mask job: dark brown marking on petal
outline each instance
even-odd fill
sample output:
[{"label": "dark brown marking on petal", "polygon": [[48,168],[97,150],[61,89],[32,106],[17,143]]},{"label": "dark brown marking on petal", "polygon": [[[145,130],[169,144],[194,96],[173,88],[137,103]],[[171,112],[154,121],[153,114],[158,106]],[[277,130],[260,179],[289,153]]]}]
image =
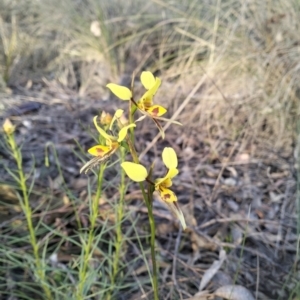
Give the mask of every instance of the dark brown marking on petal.
[{"label": "dark brown marking on petal", "polygon": [[104,150],[100,148],[96,148],[96,150],[99,155],[103,154]]},{"label": "dark brown marking on petal", "polygon": [[152,110],[151,114],[155,116],[157,116],[159,112],[159,108],[157,107],[153,110]]},{"label": "dark brown marking on petal", "polygon": [[169,194],[165,194],[164,197],[166,199],[170,199],[171,197],[171,195]]}]

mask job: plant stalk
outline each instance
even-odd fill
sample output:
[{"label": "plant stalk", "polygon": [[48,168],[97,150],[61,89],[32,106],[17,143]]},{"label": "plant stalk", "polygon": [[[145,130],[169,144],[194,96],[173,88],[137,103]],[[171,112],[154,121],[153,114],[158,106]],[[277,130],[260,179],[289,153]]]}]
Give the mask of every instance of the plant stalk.
[{"label": "plant stalk", "polygon": [[150,243],[151,249],[151,253],[153,272],[153,278],[152,282],[154,293],[154,299],[156,300],[160,299],[158,297],[158,286],[157,265],[156,261],[155,244],[155,221],[153,213],[152,196],[150,192],[147,197],[144,190],[143,195],[144,196],[146,196],[145,200],[148,211],[148,215],[150,227],[151,238]]},{"label": "plant stalk", "polygon": [[78,287],[76,293],[76,299],[81,300],[85,298],[84,291],[85,284],[88,276],[88,266],[92,253],[93,243],[95,235],[95,229],[96,223],[98,216],[98,209],[99,199],[101,195],[102,191],[102,187],[104,171],[107,166],[101,164],[100,167],[98,176],[97,181],[97,189],[96,194],[90,206],[90,228],[88,236],[88,240],[86,244],[83,245],[84,249],[83,248],[84,253],[83,262],[79,272],[79,282]]},{"label": "plant stalk", "polygon": [[33,215],[29,200],[29,195],[26,183],[26,177],[23,170],[22,159],[22,155],[20,150],[17,146],[13,133],[7,135],[7,140],[12,152],[12,154],[17,164],[18,174],[19,179],[18,183],[22,191],[22,198],[20,198],[20,203],[23,211],[25,215],[28,228],[29,232],[30,242],[33,249],[33,254],[35,259],[36,269],[37,269],[36,273],[39,280],[42,286],[44,292],[47,299],[52,300],[51,292],[49,288],[45,282],[45,272],[43,269],[43,264],[40,258],[39,253],[39,246],[36,237],[35,233],[35,229],[32,221],[33,217],[31,216]]},{"label": "plant stalk", "polygon": [[[153,272],[152,284],[153,288],[154,296],[154,300],[158,300],[158,284],[157,267],[155,251],[155,223],[152,206],[153,199],[152,198],[153,190],[152,192],[152,187],[148,186],[148,192],[151,188],[151,193],[150,191],[147,196],[145,191],[144,184],[140,181],[139,185],[143,195],[143,197],[147,207],[150,227],[151,240],[150,241],[151,253]],[[138,156],[133,144],[130,139],[127,139],[127,140],[131,154],[135,163],[139,164],[139,161]]]},{"label": "plant stalk", "polygon": [[[125,177],[125,172],[122,168],[121,171],[121,179],[119,191],[120,196],[119,200],[117,204],[117,218],[116,222],[117,226],[116,228],[116,232],[115,251],[113,259],[113,270],[111,278],[111,287],[109,291],[106,299],[108,300],[112,299],[112,295],[114,290],[115,285],[119,270],[119,263],[120,259],[123,240],[122,229],[122,222],[124,215],[124,202],[126,190]],[[121,163],[125,161],[125,155],[126,157],[125,149],[121,147]]]}]

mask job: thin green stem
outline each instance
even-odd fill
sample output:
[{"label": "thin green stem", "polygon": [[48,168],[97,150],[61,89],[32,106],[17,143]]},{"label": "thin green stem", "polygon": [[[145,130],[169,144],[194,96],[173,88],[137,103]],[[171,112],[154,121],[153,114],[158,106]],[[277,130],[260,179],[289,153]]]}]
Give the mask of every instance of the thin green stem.
[{"label": "thin green stem", "polygon": [[29,232],[30,242],[33,249],[33,253],[35,260],[36,269],[36,273],[37,277],[41,284],[46,297],[46,299],[52,299],[51,292],[49,288],[45,282],[45,271],[43,268],[43,264],[40,258],[39,253],[39,246],[35,234],[35,229],[32,220],[33,219],[32,214],[33,216],[32,210],[30,206],[29,199],[29,194],[26,183],[26,177],[23,170],[23,164],[22,155],[20,150],[17,146],[13,133],[7,135],[7,140],[12,152],[12,154],[17,164],[18,175],[19,179],[18,182],[22,191],[22,198],[20,198],[21,205],[25,215],[28,228]]},{"label": "thin green stem", "polygon": [[[153,213],[152,205],[153,201],[152,197],[153,193],[153,188],[151,184],[149,184],[148,191],[148,196],[145,191],[144,184],[140,181],[139,185],[143,195],[143,197],[147,207],[150,227],[151,240],[150,241],[152,262],[153,272],[152,284],[154,293],[154,300],[158,300],[158,285],[157,266],[156,262],[155,243],[155,221]],[[127,139],[127,140],[131,154],[135,163],[139,163],[139,161],[137,153],[133,144],[130,139]]]},{"label": "thin green stem", "polygon": [[153,201],[152,197],[152,193],[148,193],[148,195],[147,196],[144,190],[144,188],[140,183],[140,187],[143,193],[143,195],[148,211],[148,215],[150,227],[151,238],[150,242],[151,248],[151,254],[153,270],[153,281],[152,281],[154,293],[154,299],[156,300],[160,299],[158,297],[158,285],[157,266],[156,262],[155,243],[155,218],[154,220],[152,201]]},{"label": "thin green stem", "polygon": [[88,235],[87,242],[83,246],[83,262],[79,272],[79,282],[78,287],[76,293],[76,299],[80,300],[84,299],[85,283],[87,282],[88,274],[88,267],[90,259],[92,255],[93,242],[95,237],[95,229],[96,223],[98,216],[98,206],[100,195],[101,197],[104,171],[107,165],[100,165],[99,173],[97,180],[97,188],[96,195],[91,199],[90,208],[90,229]]},{"label": "thin green stem", "polygon": [[[124,204],[126,189],[125,176],[125,172],[121,167],[121,178],[119,191],[120,197],[117,204],[116,205],[117,211],[116,230],[115,251],[113,259],[113,271],[111,277],[110,289],[106,299],[109,300],[112,298],[112,294],[114,290],[116,281],[119,271],[119,263],[120,259],[123,240],[122,229],[122,222],[124,215]],[[121,147],[121,163],[125,161],[125,155],[126,157],[125,149]]]}]

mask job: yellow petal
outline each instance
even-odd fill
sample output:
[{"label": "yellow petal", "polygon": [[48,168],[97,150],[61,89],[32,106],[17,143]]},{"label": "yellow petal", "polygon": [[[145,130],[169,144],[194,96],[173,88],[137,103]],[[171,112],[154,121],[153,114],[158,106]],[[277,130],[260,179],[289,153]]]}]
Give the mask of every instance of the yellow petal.
[{"label": "yellow petal", "polygon": [[159,195],[162,201],[170,203],[175,202],[177,201],[177,197],[174,192],[169,189],[165,188],[161,188],[158,192],[159,192]]},{"label": "yellow petal", "polygon": [[158,190],[160,186],[161,184],[162,186],[162,183],[168,178],[164,177],[162,178],[157,178],[155,181],[155,189]]},{"label": "yellow petal", "polygon": [[161,84],[161,80],[160,79],[156,77],[155,80],[155,84],[149,89],[149,93],[153,96],[155,95],[157,91]]},{"label": "yellow petal", "polygon": [[170,178],[164,177],[166,178],[157,179],[155,182],[155,189],[158,190],[162,188],[168,188],[172,186],[172,180]]},{"label": "yellow petal", "polygon": [[155,117],[159,117],[163,115],[167,112],[167,111],[168,110],[163,107],[159,105],[154,105],[147,109],[147,111],[148,113],[155,118]]},{"label": "yellow petal", "polygon": [[109,141],[115,140],[115,138],[113,136],[109,135],[99,126],[98,127],[97,120],[98,116],[95,116],[93,119],[94,124],[99,133],[107,140],[111,140]]},{"label": "yellow petal", "polygon": [[94,156],[97,156],[102,157],[106,155],[111,149],[110,147],[101,145],[97,145],[95,146],[94,146],[89,149],[88,148],[88,153],[89,153]]},{"label": "yellow petal", "polygon": [[110,125],[109,129],[111,130],[113,125],[115,121],[121,117],[124,111],[125,110],[119,109],[115,111],[115,113],[110,124]]},{"label": "yellow petal", "polygon": [[173,169],[169,170],[165,177],[161,178],[157,178],[155,181],[155,189],[157,190],[161,188],[167,188],[172,186],[172,178],[176,176],[178,174],[178,170],[176,169]]},{"label": "yellow petal", "polygon": [[132,123],[132,124],[129,125],[122,128],[119,132],[118,136],[118,140],[117,140],[119,143],[124,140],[127,134],[129,128],[137,127],[136,126],[136,125]]},{"label": "yellow petal", "polygon": [[[113,146],[114,147],[108,147],[108,149],[109,150],[104,153],[103,154],[100,150],[100,156],[98,155],[99,153],[97,153],[97,156],[93,158],[89,161],[80,169],[80,173],[84,172],[87,173],[88,171],[96,166],[101,163],[107,160],[110,156],[114,154],[117,149],[118,149],[119,145],[118,143],[114,143]],[[98,145],[94,147],[101,148],[103,149],[101,150],[107,150],[107,148],[104,147],[106,146]],[[89,148],[89,152],[92,153],[94,152],[93,146],[90,150]]]},{"label": "yellow petal", "polygon": [[179,173],[178,169],[169,169],[168,174],[167,172],[166,178],[172,179],[174,177]]},{"label": "yellow petal", "polygon": [[178,164],[177,156],[175,150],[173,148],[169,147],[165,147],[162,154],[162,158],[164,163],[168,169],[176,169]]},{"label": "yellow petal", "polygon": [[123,162],[121,165],[128,177],[132,180],[136,182],[140,182],[145,180],[147,177],[147,171],[145,167],[139,164],[138,164],[131,162]]},{"label": "yellow petal", "polygon": [[121,117],[124,111],[125,110],[120,109],[117,109],[114,115],[114,117],[118,119],[119,118]]},{"label": "yellow petal", "polygon": [[148,108],[153,105],[152,104],[153,98],[157,91],[161,83],[161,80],[158,78],[156,78],[155,83],[142,97],[138,102],[142,102],[145,107]]},{"label": "yellow petal", "polygon": [[126,87],[118,85],[113,83],[110,83],[105,86],[110,89],[112,93],[120,99],[123,100],[130,100],[132,97],[132,92]]},{"label": "yellow petal", "polygon": [[147,112],[139,108],[139,110],[142,114],[151,118],[159,130],[161,134],[163,140],[165,136],[165,135],[164,131],[162,127],[158,121],[156,120],[160,118],[158,117],[154,117],[152,116]]},{"label": "yellow petal", "polygon": [[148,90],[152,88],[155,83],[155,79],[154,75],[150,72],[149,71],[145,71],[141,73],[141,77],[140,78],[141,82],[145,88],[146,89]]},{"label": "yellow petal", "polygon": [[145,110],[147,108],[151,107],[153,104],[153,96],[148,89],[147,93],[146,91],[143,96],[139,99],[138,104],[138,108],[142,109],[140,110]]}]

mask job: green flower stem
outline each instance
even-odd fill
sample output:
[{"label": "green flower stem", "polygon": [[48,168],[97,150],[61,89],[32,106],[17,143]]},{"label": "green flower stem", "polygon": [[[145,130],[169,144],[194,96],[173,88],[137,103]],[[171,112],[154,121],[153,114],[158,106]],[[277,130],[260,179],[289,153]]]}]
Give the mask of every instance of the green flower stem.
[{"label": "green flower stem", "polygon": [[[114,290],[116,281],[118,275],[119,269],[119,263],[120,259],[123,240],[122,229],[122,222],[124,215],[124,203],[126,190],[125,177],[125,172],[121,167],[121,178],[119,192],[120,196],[119,200],[117,204],[117,218],[116,223],[117,225],[116,230],[115,251],[113,259],[113,271],[111,277],[111,283],[110,289],[106,298],[108,300],[112,299],[112,294]],[[125,161],[125,155],[126,157],[125,149],[121,147],[121,163]]]},{"label": "green flower stem", "polygon": [[144,190],[144,187],[142,183],[140,183],[140,187],[142,191],[148,211],[149,225],[150,223],[151,241],[150,240],[151,247],[151,252],[153,271],[153,280],[152,284],[153,284],[154,295],[154,299],[156,300],[160,299],[158,297],[158,285],[157,266],[156,262],[155,243],[155,222],[153,212],[152,200],[150,194],[147,196]]},{"label": "green flower stem", "polygon": [[[136,110],[133,110],[132,100],[133,101],[134,101],[133,98],[129,101],[129,124],[132,124],[134,122],[134,118],[133,118],[135,111]],[[131,142],[133,145],[134,141],[134,128],[130,128],[129,131],[130,129],[130,136]]]},{"label": "green flower stem", "polygon": [[90,209],[90,228],[87,241],[83,246],[83,250],[84,254],[83,263],[80,269],[79,274],[79,280],[78,287],[76,293],[76,299],[81,300],[85,298],[84,291],[85,284],[88,276],[88,266],[90,259],[92,255],[93,242],[95,237],[95,229],[96,223],[98,216],[98,209],[99,199],[101,195],[102,191],[103,177],[106,166],[105,164],[100,166],[97,184],[97,189],[96,194],[91,204]]},{"label": "green flower stem", "polygon": [[[154,294],[154,300],[158,300],[158,284],[157,267],[155,249],[155,222],[153,213],[153,209],[152,205],[153,201],[152,197],[153,193],[153,187],[149,183],[149,187],[148,192],[151,188],[151,193],[150,191],[147,196],[145,190],[144,185],[142,182],[138,182],[143,195],[144,200],[146,204],[148,212],[148,216],[149,220],[151,237],[150,243],[151,247],[151,253],[153,272],[153,278],[152,283]],[[135,163],[139,164],[139,161],[138,156],[133,144],[132,144],[130,139],[127,139],[127,140],[131,154]]]},{"label": "green flower stem", "polygon": [[32,219],[33,219],[32,215],[32,210],[30,206],[29,199],[29,195],[26,183],[26,177],[23,170],[22,161],[22,155],[20,150],[17,146],[13,133],[7,135],[7,141],[10,148],[13,156],[17,164],[18,174],[18,183],[22,192],[22,200],[20,197],[20,203],[26,218],[30,238],[30,242],[33,249],[33,253],[35,260],[36,269],[36,273],[37,277],[41,284],[47,300],[48,299],[51,300],[52,299],[51,292],[48,286],[45,281],[45,271],[43,268],[43,264],[40,258],[39,253],[39,246],[35,234],[35,229],[33,225]]}]

